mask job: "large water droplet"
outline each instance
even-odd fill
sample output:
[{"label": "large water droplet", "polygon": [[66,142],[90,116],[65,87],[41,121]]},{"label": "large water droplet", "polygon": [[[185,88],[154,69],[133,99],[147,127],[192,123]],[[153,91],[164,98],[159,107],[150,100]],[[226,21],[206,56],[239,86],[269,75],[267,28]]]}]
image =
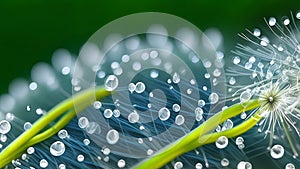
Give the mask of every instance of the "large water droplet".
[{"label": "large water droplet", "polygon": [[65,145],[64,143],[60,141],[57,141],[53,143],[50,147],[50,153],[54,156],[61,156],[65,151]]},{"label": "large water droplet", "polygon": [[9,132],[11,129],[11,124],[6,120],[2,120],[0,123],[0,132],[1,134],[5,134]]},{"label": "large water droplet", "polygon": [[225,149],[223,148],[227,147],[228,143],[228,138],[226,136],[222,136],[220,137],[219,137],[215,143],[217,148],[221,149]]},{"label": "large water droplet", "polygon": [[270,149],[270,153],[271,155],[274,159],[278,159],[281,158],[284,154],[284,150],[283,146],[279,145],[275,145]]},{"label": "large water droplet", "polygon": [[116,144],[117,143],[119,139],[119,135],[118,131],[117,131],[113,129],[109,131],[108,132],[106,136],[106,139],[109,144]]},{"label": "large water droplet", "polygon": [[158,116],[160,119],[160,120],[164,121],[168,119],[170,117],[170,113],[169,109],[168,109],[165,107],[161,108],[158,112]]},{"label": "large water droplet", "polygon": [[119,81],[117,77],[114,75],[109,75],[106,80],[105,83],[105,88],[107,91],[111,91],[115,90],[118,86]]}]

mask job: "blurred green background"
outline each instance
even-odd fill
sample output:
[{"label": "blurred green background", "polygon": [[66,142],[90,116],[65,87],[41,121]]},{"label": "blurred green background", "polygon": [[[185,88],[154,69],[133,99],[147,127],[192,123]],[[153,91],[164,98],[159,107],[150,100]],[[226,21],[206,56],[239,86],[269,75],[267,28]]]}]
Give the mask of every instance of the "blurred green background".
[{"label": "blurred green background", "polygon": [[[2,0],[0,3],[0,49],[1,53],[0,72],[1,81],[0,86],[0,93],[6,93],[10,81],[17,77],[24,77],[29,78],[31,67],[39,61],[50,62],[52,53],[59,48],[65,48],[77,55],[80,48],[91,35],[102,26],[120,17],[133,13],[151,11],[168,13],[176,15],[185,19],[191,22],[203,30],[212,27],[218,28],[224,36],[225,50],[226,55],[231,55],[230,51],[240,39],[237,34],[245,31],[246,28],[252,29],[256,27],[262,28],[266,28],[263,18],[273,16],[279,17],[286,15],[290,16],[290,11],[295,12],[300,9],[300,1],[294,0],[285,1],[281,0],[267,0],[263,1],[245,0],[231,0],[223,1],[219,0],[193,1],[155,0],[150,1],[132,0],[116,0],[106,1],[94,0],[90,1],[74,0],[62,0],[58,1],[36,0],[28,1]],[[267,161],[268,168],[272,168]],[[263,161],[263,158],[258,161]]]},{"label": "blurred green background", "polygon": [[297,11],[300,7],[300,1],[292,0],[287,1],[279,0],[267,0],[263,1],[245,0],[233,0],[223,1],[217,0],[195,1],[153,0],[152,1],[124,0],[98,1],[100,0],[85,1],[79,0],[56,0],[52,1],[44,0],[20,1],[12,0],[2,0],[0,3],[0,49],[1,53],[0,72],[1,80],[0,89],[0,93],[7,92],[7,88],[10,81],[17,77],[29,77],[32,66],[39,61],[44,61],[49,62],[55,49],[60,48],[65,48],[71,51],[72,53],[77,54],[82,44],[99,28],[113,20],[126,15],[139,12],[152,11],[163,12],[173,14],[183,18],[191,22],[203,30],[210,27],[216,27],[223,33],[226,47],[225,53],[230,54],[230,49],[233,49],[238,39],[237,33],[242,32],[247,28],[251,29],[257,26],[265,27],[263,17],[289,15],[291,11]]}]

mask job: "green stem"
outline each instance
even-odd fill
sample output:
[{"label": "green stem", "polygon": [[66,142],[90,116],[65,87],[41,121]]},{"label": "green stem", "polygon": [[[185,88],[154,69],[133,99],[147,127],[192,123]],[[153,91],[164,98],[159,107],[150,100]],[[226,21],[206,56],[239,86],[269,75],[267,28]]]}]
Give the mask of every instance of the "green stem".
[{"label": "green stem", "polygon": [[[33,124],[31,128],[23,133],[17,138],[0,153],[0,168],[4,167],[8,163],[12,160],[18,157],[18,153],[20,149],[26,150],[25,146],[32,145],[32,143],[37,143],[44,140],[41,136],[46,136],[50,133],[53,135],[55,131],[60,129],[66,125],[67,125],[70,119],[70,116],[74,116],[68,113],[67,116],[62,118],[62,119],[56,127],[60,128],[51,128],[45,131],[46,133],[42,133],[42,135],[37,135],[40,131],[44,130],[47,126],[58,118],[64,113],[69,110],[77,108],[77,109],[81,110],[86,107],[87,107],[94,101],[107,96],[111,94],[102,87],[95,88],[88,89],[77,94],[72,97],[65,100],[50,110],[47,114],[43,116]],[[33,141],[29,140],[33,139]]]},{"label": "green stem", "polygon": [[[199,142],[199,138],[215,129],[217,126],[226,120],[239,114],[245,111],[251,110],[260,106],[258,99],[254,99],[242,104],[240,103],[234,105],[216,114],[207,120],[202,124],[198,127],[189,133],[165,148],[161,150],[152,156],[144,160],[133,168],[141,169],[150,168],[159,168],[161,167],[172,160],[178,156],[187,152],[193,149],[190,145],[196,142]],[[201,141],[205,141],[203,143],[206,141],[202,139]]]}]

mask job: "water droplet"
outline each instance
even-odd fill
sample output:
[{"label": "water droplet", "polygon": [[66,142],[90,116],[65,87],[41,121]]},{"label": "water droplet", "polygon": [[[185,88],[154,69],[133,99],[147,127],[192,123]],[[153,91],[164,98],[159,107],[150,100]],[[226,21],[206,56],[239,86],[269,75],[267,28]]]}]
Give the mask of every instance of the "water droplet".
[{"label": "water droplet", "polygon": [[25,131],[29,130],[32,126],[33,125],[29,122],[25,122],[23,127]]},{"label": "water droplet", "polygon": [[201,99],[200,101],[199,99],[197,103],[200,108],[204,107],[205,105],[205,101]]},{"label": "water droplet", "polygon": [[77,161],[79,162],[83,162],[85,157],[81,154],[77,156]]},{"label": "water droplet", "polygon": [[259,29],[255,28],[253,32],[253,35],[257,37],[259,37],[261,35],[261,31]]},{"label": "water droplet", "polygon": [[175,72],[173,75],[172,79],[173,83],[177,84],[178,83],[180,82],[180,78],[179,74]]},{"label": "water droplet", "polygon": [[152,149],[148,149],[147,151],[147,155],[149,155],[149,156],[153,154],[153,150]]},{"label": "water droplet", "polygon": [[237,56],[236,55],[233,59],[233,63],[236,65],[240,63],[240,58]]},{"label": "water droplet", "polygon": [[110,154],[111,150],[109,148],[105,147],[102,151],[105,156],[106,154],[106,156]]},{"label": "water droplet", "polygon": [[125,160],[121,159],[118,161],[118,167],[120,168],[124,168],[126,164]]},{"label": "water droplet", "polygon": [[160,120],[164,121],[169,119],[170,115],[170,113],[169,109],[168,109],[165,107],[161,108],[158,112],[158,116],[160,119]]},{"label": "water droplet", "polygon": [[113,114],[112,110],[110,109],[105,109],[103,113],[103,116],[106,118],[111,118]]},{"label": "water droplet", "polygon": [[142,66],[141,63],[137,62],[134,62],[132,65],[133,70],[138,71],[140,70]]},{"label": "water droplet", "polygon": [[137,123],[139,121],[139,117],[140,117],[138,113],[135,111],[131,112],[128,116],[128,121],[131,123]]},{"label": "water droplet", "polygon": [[157,78],[159,74],[158,71],[154,70],[153,69],[150,73],[150,77],[153,78]]},{"label": "water droplet", "polygon": [[243,137],[237,137],[236,140],[235,144],[236,142],[236,146],[237,145],[243,144],[244,140]]},{"label": "water droplet", "polygon": [[114,75],[109,75],[106,80],[105,83],[105,88],[107,91],[111,91],[115,90],[118,86],[119,81],[117,77]]},{"label": "water droplet", "polygon": [[232,85],[234,85],[236,83],[236,79],[233,77],[232,76],[229,80],[229,84]]},{"label": "water droplet", "polygon": [[270,18],[269,19],[268,23],[270,26],[274,26],[276,23],[276,18],[272,17]]},{"label": "water droplet", "polygon": [[114,109],[113,112],[114,117],[119,117],[121,113],[120,110],[116,109]]},{"label": "water droplet", "polygon": [[243,103],[244,103],[250,100],[252,96],[251,91],[252,90],[245,90],[247,91],[243,91],[240,95],[240,102]]},{"label": "water droplet", "polygon": [[58,136],[60,139],[64,139],[68,137],[69,137],[67,130],[63,129],[58,132]]},{"label": "water droplet", "polygon": [[119,139],[119,135],[118,131],[117,131],[113,129],[109,131],[108,132],[106,136],[106,139],[109,144],[116,144],[117,143]]},{"label": "water droplet", "polygon": [[294,164],[290,163],[288,163],[287,165],[286,163],[285,169],[295,169],[295,168]]},{"label": "water droplet", "polygon": [[151,51],[150,54],[151,59],[152,58],[156,58],[158,56],[158,52],[154,50],[155,51]]},{"label": "water droplet", "polygon": [[223,123],[222,130],[223,131],[228,130],[232,128],[233,127],[233,123],[232,120],[228,119]]},{"label": "water droplet", "polygon": [[[9,121],[13,121],[15,116],[13,116],[15,115],[11,113],[7,113],[5,117],[6,120]],[[1,121],[0,123],[0,131],[1,131]],[[1,133],[1,132],[0,132],[0,133]]]},{"label": "water droplet", "polygon": [[30,148],[27,148],[27,153],[29,154],[33,154],[35,151],[36,150],[32,147],[28,147]]},{"label": "water droplet", "polygon": [[195,168],[198,169],[202,169],[203,167],[204,166],[200,163],[196,163]]},{"label": "water droplet", "polygon": [[129,83],[128,87],[128,91],[129,89],[130,93],[133,93],[134,90],[135,92],[136,86],[134,83]]},{"label": "water droplet", "polygon": [[183,124],[185,120],[184,116],[180,115],[177,115],[175,119],[175,123],[178,125],[182,125]]},{"label": "water droplet", "polygon": [[213,92],[213,93],[210,94],[209,99],[210,103],[213,104],[217,103],[219,101],[219,97],[218,94]]},{"label": "water droplet", "polygon": [[40,162],[40,167],[42,168],[46,168],[48,165],[48,161],[44,159],[43,158]]},{"label": "water droplet", "polygon": [[0,139],[1,142],[5,143],[7,140],[7,136],[5,134],[1,134]]},{"label": "water droplet", "polygon": [[225,167],[227,167],[229,164],[229,160],[227,158],[223,158],[221,161],[221,165]]},{"label": "water droplet", "polygon": [[87,147],[90,143],[90,140],[88,139],[84,139],[83,142]]},{"label": "water droplet", "polygon": [[237,166],[237,169],[252,169],[252,164],[250,162],[240,161]]},{"label": "water droplet", "polygon": [[129,55],[123,55],[121,59],[123,61],[121,62],[127,63],[130,59]]},{"label": "water droplet", "polygon": [[102,103],[99,101],[95,101],[93,105],[95,109],[100,109],[102,107]]},{"label": "water droplet", "polygon": [[61,156],[65,151],[65,145],[64,143],[60,141],[57,141],[53,143],[52,144],[50,147],[50,153],[54,156]]},{"label": "water droplet", "polygon": [[242,118],[240,119],[245,119],[247,116],[248,115],[244,112],[242,112],[240,116]]},{"label": "water droplet", "polygon": [[137,93],[141,93],[145,91],[146,87],[144,83],[142,82],[138,82],[137,81],[135,90]]},{"label": "water droplet", "polygon": [[66,169],[66,165],[64,164],[60,164],[59,167],[59,169]]},{"label": "water droplet", "polygon": [[282,157],[284,154],[284,150],[283,146],[276,144],[278,145],[274,145],[270,150],[270,153],[271,155],[274,159],[278,159]]},{"label": "water droplet", "polygon": [[176,162],[174,165],[174,169],[179,169],[183,168],[183,163],[181,162]]},{"label": "water droplet", "polygon": [[220,137],[219,137],[215,143],[217,148],[221,149],[225,149],[223,148],[227,147],[228,143],[228,138],[226,136],[222,136]]},{"label": "water droplet", "polygon": [[180,110],[180,106],[177,104],[173,104],[172,109],[174,112],[179,112]]},{"label": "water droplet", "polygon": [[219,77],[221,75],[221,71],[219,69],[215,69],[213,72],[213,74],[215,77]]},{"label": "water droplet", "polygon": [[0,123],[0,133],[3,134],[7,134],[11,129],[11,124],[6,120],[2,120]]},{"label": "water droplet", "polygon": [[89,120],[85,117],[80,117],[78,121],[78,126],[81,128],[86,128],[88,126],[89,122]]}]

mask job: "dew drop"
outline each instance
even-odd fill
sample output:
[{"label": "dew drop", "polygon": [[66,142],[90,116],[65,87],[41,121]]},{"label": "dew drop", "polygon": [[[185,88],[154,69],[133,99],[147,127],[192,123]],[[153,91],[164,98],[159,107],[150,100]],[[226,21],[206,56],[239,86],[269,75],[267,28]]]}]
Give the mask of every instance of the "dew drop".
[{"label": "dew drop", "polygon": [[58,132],[58,136],[60,139],[64,139],[68,137],[69,137],[69,135],[67,131],[68,130],[63,129]]},{"label": "dew drop", "polygon": [[173,104],[172,109],[174,112],[179,112],[180,110],[180,106],[177,104]]},{"label": "dew drop", "polygon": [[0,123],[0,133],[3,134],[7,134],[11,129],[11,124],[6,120],[2,120]]},{"label": "dew drop", "polygon": [[138,122],[140,117],[139,114],[135,111],[131,112],[128,116],[128,121],[131,123],[137,123]]},{"label": "dew drop", "polygon": [[177,84],[178,83],[179,83],[181,79],[180,78],[179,74],[175,72],[173,75],[172,79],[173,83]]},{"label": "dew drop", "polygon": [[294,164],[290,163],[288,163],[287,165],[286,163],[285,169],[295,169],[295,168]]},{"label": "dew drop", "polygon": [[284,150],[283,146],[276,144],[278,145],[274,145],[270,150],[270,153],[272,157],[272,158],[277,159],[281,158],[284,154]]},{"label": "dew drop", "polygon": [[203,100],[198,100],[197,104],[198,104],[199,107],[204,107],[205,105],[205,101]]},{"label": "dew drop", "polygon": [[85,129],[88,125],[89,124],[89,120],[85,117],[80,117],[78,121],[78,126],[83,129],[84,127]]},{"label": "dew drop", "polygon": [[95,101],[93,105],[95,109],[100,109],[102,107],[102,103],[99,101]]},{"label": "dew drop", "polygon": [[223,148],[227,147],[228,143],[228,138],[226,136],[222,136],[220,137],[219,137],[215,143],[217,148],[221,149],[225,149]]},{"label": "dew drop", "polygon": [[117,77],[114,75],[109,75],[106,80],[105,83],[105,88],[107,91],[111,91],[115,90],[118,86],[119,81]]},{"label": "dew drop", "polygon": [[203,167],[204,166],[200,163],[196,163],[195,168],[198,169],[202,169]]},{"label": "dew drop", "polygon": [[7,136],[5,134],[1,134],[0,139],[1,142],[5,143],[7,140]]},{"label": "dew drop", "polygon": [[232,120],[228,119],[223,123],[222,130],[223,131],[228,130],[232,128],[233,127],[233,123]]},{"label": "dew drop", "polygon": [[88,139],[84,139],[83,141],[84,145],[88,146],[90,144],[90,140]]},{"label": "dew drop", "polygon": [[158,116],[160,119],[160,120],[164,121],[168,120],[170,116],[170,112],[169,109],[168,109],[165,107],[161,108],[158,112]]},{"label": "dew drop", "polygon": [[121,114],[120,110],[116,109],[112,111],[114,112],[113,113],[114,117],[119,117]]},{"label": "dew drop", "polygon": [[148,149],[147,151],[147,155],[149,155],[149,156],[153,154],[153,150],[152,149]]},{"label": "dew drop", "polygon": [[183,168],[183,163],[181,162],[176,162],[174,165],[174,169],[179,169]]},{"label": "dew drop", "polygon": [[213,93],[210,94],[209,99],[210,103],[213,104],[217,103],[219,101],[219,97],[218,94],[213,92]]},{"label": "dew drop", "polygon": [[227,158],[223,158],[221,161],[221,165],[224,167],[227,167],[229,164],[229,160]]},{"label": "dew drop", "polygon": [[141,93],[145,91],[146,87],[144,83],[142,82],[138,82],[137,81],[135,90],[137,93]]},{"label": "dew drop", "polygon": [[119,163],[117,164],[119,168],[124,168],[126,164],[125,160],[121,159],[117,162]]},{"label": "dew drop", "polygon": [[268,22],[270,26],[274,26],[276,23],[276,18],[272,17],[268,19],[270,20]]},{"label": "dew drop", "polygon": [[54,156],[61,156],[65,151],[65,145],[64,143],[60,141],[57,141],[53,143],[52,144],[50,147],[50,153]]},{"label": "dew drop", "polygon": [[106,154],[106,156],[110,154],[111,150],[109,148],[105,147],[102,151],[105,156]]},{"label": "dew drop", "polygon": [[133,83],[129,83],[128,88],[129,92],[132,93],[135,91],[136,87],[137,86]]},{"label": "dew drop", "polygon": [[27,153],[29,154],[33,154],[35,151],[36,150],[32,147],[28,147],[30,148],[27,148]]},{"label": "dew drop", "polygon": [[116,144],[117,143],[119,139],[119,135],[118,131],[117,131],[113,129],[109,131],[108,132],[106,136],[106,139],[109,144]]},{"label": "dew drop", "polygon": [[113,114],[112,110],[110,109],[105,109],[103,113],[103,116],[106,118],[111,118]]},{"label": "dew drop", "polygon": [[59,169],[66,169],[66,165],[64,164],[60,164],[59,167]]},{"label": "dew drop", "polygon": [[25,131],[29,130],[32,126],[33,125],[29,122],[25,122],[23,127]]},{"label": "dew drop", "polygon": [[240,58],[237,56],[236,55],[233,59],[233,63],[236,65],[240,63]]},{"label": "dew drop", "polygon": [[256,28],[255,30],[254,28],[253,34],[254,36],[259,37],[261,35],[261,31],[260,30]]},{"label": "dew drop", "polygon": [[159,75],[158,71],[154,70],[153,69],[150,73],[150,77],[153,78],[157,78]]},{"label": "dew drop", "polygon": [[251,91],[252,90],[245,90],[247,91],[243,91],[240,95],[240,102],[243,103],[244,103],[250,100],[252,96]]},{"label": "dew drop", "polygon": [[237,137],[235,142],[237,146],[238,145],[243,144],[244,140],[243,137]]},{"label": "dew drop", "polygon": [[233,77],[232,76],[229,80],[229,84],[232,85],[234,85],[236,83],[236,79]]},{"label": "dew drop", "polygon": [[83,157],[85,156],[81,154],[77,156],[77,161],[79,162],[83,162],[85,157]]},{"label": "dew drop", "polygon": [[180,115],[177,115],[175,119],[175,123],[178,125],[182,125],[183,124],[185,120],[184,116]]},{"label": "dew drop", "polygon": [[40,167],[42,168],[46,168],[48,165],[48,161],[44,159],[40,160]]}]

